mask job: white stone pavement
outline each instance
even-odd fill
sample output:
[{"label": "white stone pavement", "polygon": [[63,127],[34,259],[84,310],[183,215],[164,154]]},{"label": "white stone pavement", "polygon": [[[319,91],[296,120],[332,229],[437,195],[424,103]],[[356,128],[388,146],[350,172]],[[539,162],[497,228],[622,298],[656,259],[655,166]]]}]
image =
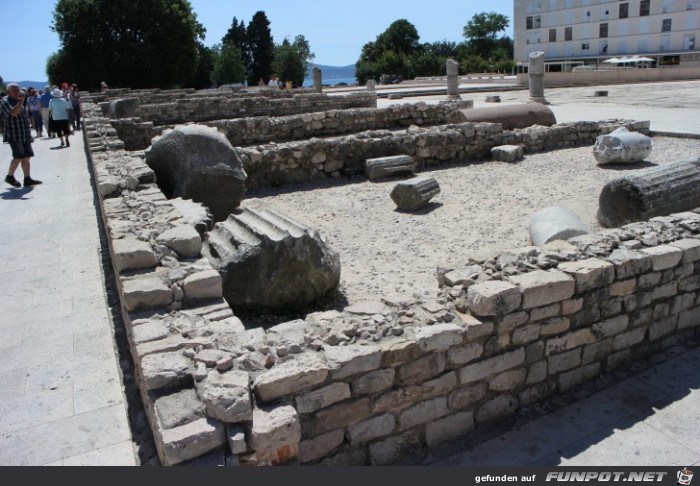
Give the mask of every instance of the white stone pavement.
[{"label": "white stone pavement", "polygon": [[[32,176],[45,183],[32,189],[14,189],[4,183],[0,186],[0,408],[0,465],[136,465],[136,459],[132,444],[113,331],[108,312],[101,261],[97,216],[82,137],[73,135],[71,149],[56,150],[57,140],[39,139],[34,143],[35,157],[32,164]],[[11,158],[9,145],[0,143],[0,158],[4,172]],[[22,181],[20,168],[15,176]]]}]

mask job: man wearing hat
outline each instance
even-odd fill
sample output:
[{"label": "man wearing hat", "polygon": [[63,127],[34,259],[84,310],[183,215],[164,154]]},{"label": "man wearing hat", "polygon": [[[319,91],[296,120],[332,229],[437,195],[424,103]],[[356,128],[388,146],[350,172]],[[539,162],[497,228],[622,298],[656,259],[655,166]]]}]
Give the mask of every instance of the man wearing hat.
[{"label": "man wearing hat", "polygon": [[24,186],[28,187],[43,183],[30,177],[30,160],[34,155],[32,144],[31,127],[27,111],[24,105],[25,97],[17,84],[12,83],[7,86],[9,94],[0,101],[0,114],[4,119],[5,123],[4,136],[4,141],[10,144],[13,156],[5,182],[16,188],[23,187],[15,178],[14,174],[17,168],[21,165],[24,176]]}]

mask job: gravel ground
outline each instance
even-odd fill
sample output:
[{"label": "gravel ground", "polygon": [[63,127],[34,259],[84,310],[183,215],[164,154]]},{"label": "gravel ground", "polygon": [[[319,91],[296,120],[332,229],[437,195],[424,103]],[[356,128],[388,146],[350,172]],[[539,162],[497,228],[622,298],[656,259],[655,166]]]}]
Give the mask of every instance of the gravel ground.
[{"label": "gravel ground", "polygon": [[648,162],[624,167],[598,168],[590,147],[563,150],[526,156],[525,161],[515,165],[493,162],[453,165],[421,173],[437,178],[443,192],[435,198],[433,204],[421,212],[412,214],[397,212],[389,195],[396,182],[371,183],[359,178],[288,187],[279,190],[250,193],[247,205],[264,204],[321,230],[327,237],[331,246],[340,253],[342,269],[341,291],[351,303],[397,293],[433,296],[437,293],[436,268],[439,264],[464,261],[470,250],[506,250],[529,245],[529,216],[540,209],[554,205],[566,206],[573,210],[595,231],[600,229],[596,220],[599,195],[605,184],[616,177],[635,172],[655,164],[664,164],[689,158],[700,153],[700,140],[654,138],[654,153]]}]

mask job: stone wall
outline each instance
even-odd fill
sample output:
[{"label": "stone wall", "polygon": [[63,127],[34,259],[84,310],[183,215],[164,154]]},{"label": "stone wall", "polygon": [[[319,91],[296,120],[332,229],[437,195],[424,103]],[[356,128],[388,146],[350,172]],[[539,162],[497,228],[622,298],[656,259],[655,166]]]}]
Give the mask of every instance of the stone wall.
[{"label": "stone wall", "polygon": [[459,162],[489,158],[492,147],[503,145],[521,145],[527,153],[593,144],[597,136],[613,131],[621,126],[648,134],[650,122],[634,122],[617,120],[604,122],[580,122],[559,124],[551,127],[534,126],[527,129],[504,131],[499,124],[467,123],[429,127],[412,126],[405,130],[394,131],[384,130],[368,131],[346,136],[253,146],[238,149],[248,176],[248,186],[252,189],[306,182],[348,174],[362,173],[366,159],[396,155],[409,155],[415,158],[420,169],[450,162]]},{"label": "stone wall", "polygon": [[305,113],[320,112],[340,109],[361,108],[377,108],[377,102],[376,93],[363,92],[336,96],[330,96],[323,94],[295,94],[291,97],[274,97],[266,96],[248,97],[240,96],[224,98],[219,97],[189,98],[181,99],[168,103],[141,105],[141,119],[146,122],[150,121],[157,125],[169,125],[196,122],[200,123],[210,121],[245,117],[268,116],[284,116]]},{"label": "stone wall", "polygon": [[[421,126],[443,125],[457,121],[459,113],[455,108],[445,105],[428,105],[424,103],[398,105],[383,109],[369,108],[362,108],[339,110],[274,117],[265,116],[240,118],[207,122],[202,124],[216,128],[226,136],[233,146],[247,146],[257,144],[307,139],[317,137],[327,137],[378,129],[392,129],[405,128],[412,125]],[[131,119],[112,120],[112,124],[116,129],[127,150],[144,150],[150,146],[152,138],[162,133],[167,127],[155,127],[152,122],[142,122],[137,118]]]},{"label": "stone wall", "polygon": [[232,88],[203,90],[185,89],[174,89],[170,90],[152,89],[133,90],[129,89],[111,89],[106,92],[85,94],[84,99],[97,103],[123,98],[138,98],[142,104],[153,104],[166,103],[184,99],[217,98],[269,97],[278,98],[289,98],[295,95],[317,93],[314,89],[307,88],[295,89],[290,91],[282,90],[265,89],[236,87]]},{"label": "stone wall", "polygon": [[443,296],[430,302],[399,296],[355,304],[343,310],[319,313],[271,328],[246,330],[221,298],[221,278],[201,256],[201,239],[193,225],[153,184],[153,174],[138,154],[126,152],[114,129],[94,105],[86,104],[84,134],[97,185],[137,378],[162,464],[179,464],[217,450],[227,464],[264,465],[296,461],[302,464],[389,464],[414,450],[461,437],[517,412],[518,408],[571,388],[626,362],[690,338],[700,326],[700,209],[562,243],[511,251],[501,255],[463,256],[463,264],[438,271]]}]

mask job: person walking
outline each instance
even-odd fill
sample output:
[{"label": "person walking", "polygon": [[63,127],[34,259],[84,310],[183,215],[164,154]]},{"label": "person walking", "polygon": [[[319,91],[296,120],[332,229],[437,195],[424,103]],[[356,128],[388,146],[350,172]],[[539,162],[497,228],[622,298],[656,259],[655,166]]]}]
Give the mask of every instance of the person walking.
[{"label": "person walking", "polygon": [[46,127],[47,133],[48,138],[52,138],[52,133],[50,128],[49,117],[49,104],[52,97],[51,93],[51,89],[48,85],[43,89],[43,93],[40,98],[41,106],[41,114],[44,127]]},{"label": "person walking", "polygon": [[[55,89],[52,93],[53,98],[50,100],[49,109],[50,115],[53,121],[53,126],[57,135],[60,139],[61,143],[61,147],[65,146],[70,147],[69,137],[70,133],[68,107],[69,102],[63,98],[63,92],[59,89]],[[64,141],[64,135],[65,137],[65,144]]]},{"label": "person walking", "polygon": [[79,89],[77,84],[73,84],[71,89],[70,100],[73,110],[73,126],[74,130],[81,130],[81,102]]},{"label": "person walking", "polygon": [[41,137],[43,133],[43,120],[42,115],[41,100],[35,88],[29,88],[29,95],[27,99],[27,105],[29,108],[29,115],[36,133],[37,138]]},{"label": "person walking", "polygon": [[4,120],[5,125],[4,134],[4,141],[9,143],[12,151],[12,159],[5,182],[16,188],[23,187],[14,176],[17,168],[21,166],[24,176],[24,188],[42,184],[42,182],[31,178],[30,169],[30,159],[34,156],[30,124],[27,110],[24,106],[24,97],[16,83],[11,83],[7,86],[8,94],[0,102],[0,115]]}]

